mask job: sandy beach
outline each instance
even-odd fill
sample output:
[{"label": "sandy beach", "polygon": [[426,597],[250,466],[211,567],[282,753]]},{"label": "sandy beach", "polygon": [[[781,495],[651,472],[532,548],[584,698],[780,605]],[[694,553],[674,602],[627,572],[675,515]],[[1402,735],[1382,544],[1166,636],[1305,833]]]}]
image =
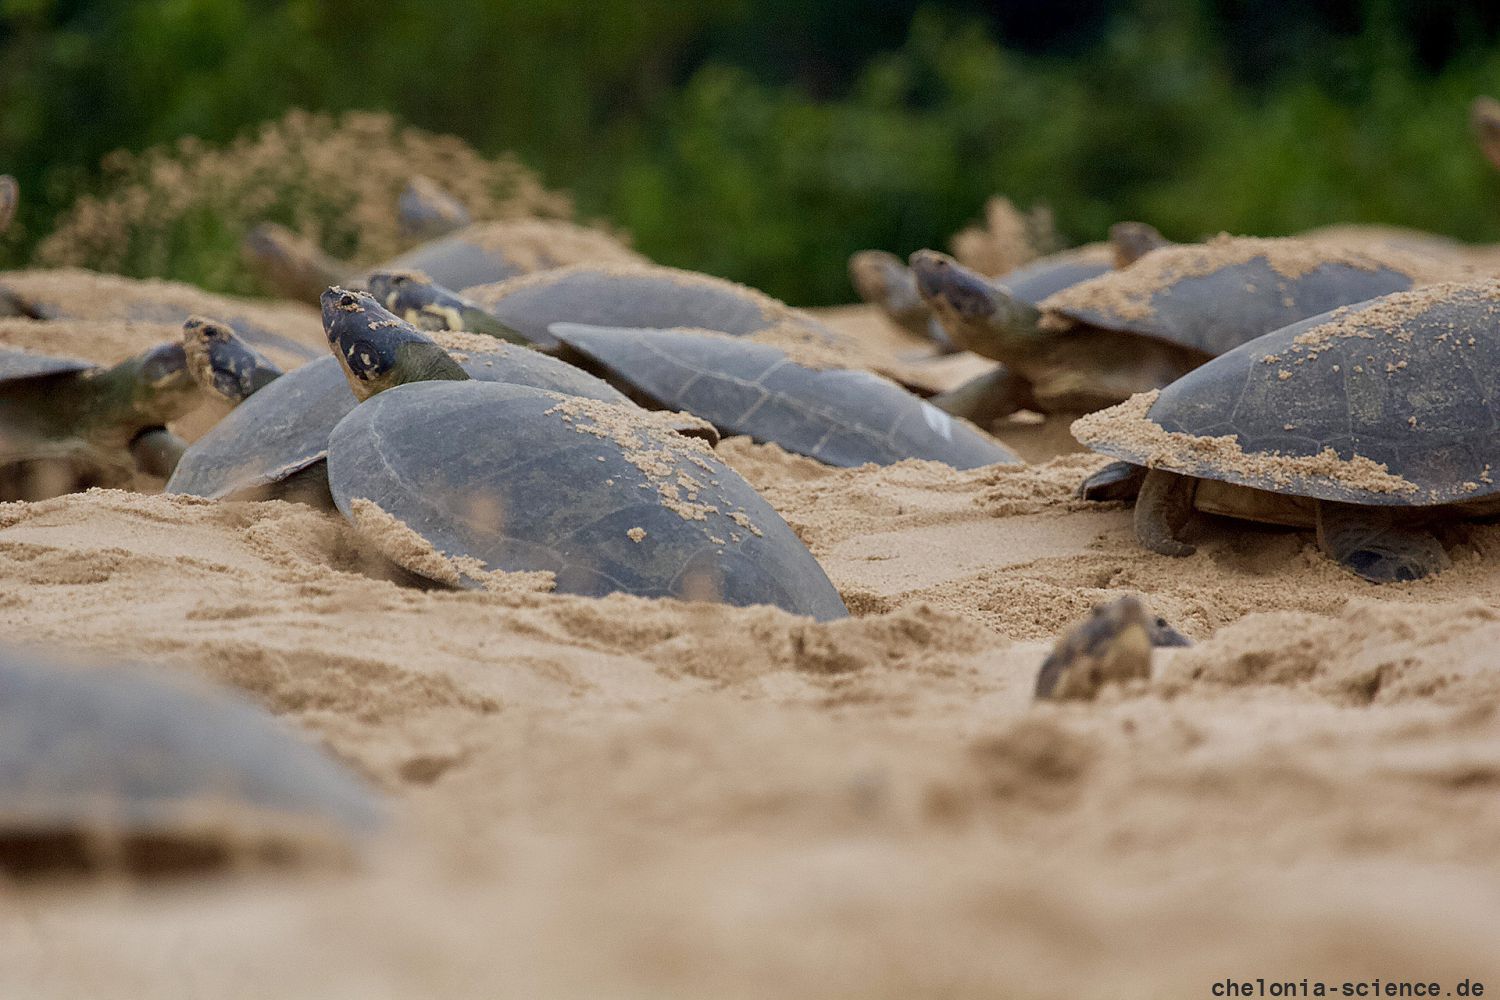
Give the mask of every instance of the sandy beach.
[{"label": "sandy beach", "polygon": [[[93,661],[141,660],[234,686],[366,776],[388,799],[388,827],[345,867],[232,871],[208,881],[27,883],[0,886],[0,997],[817,997],[1206,998],[1220,981],[1500,983],[1500,711],[1500,526],[1472,526],[1448,571],[1419,582],[1374,587],[1320,556],[1310,534],[1213,523],[1186,560],[1154,555],[1136,544],[1127,507],[1076,500],[1077,483],[1107,460],[1078,450],[1056,418],[1000,424],[996,433],[1033,464],[960,471],[925,461],[839,471],[742,438],[723,441],[717,453],[759,489],[820,560],[855,617],[823,625],[775,609],[547,594],[525,578],[487,593],[406,586],[340,516],[285,502],[220,502],[103,490],[0,508],[0,607],[7,638]],[[1035,671],[1058,634],[1098,602],[1135,593],[1197,644],[1155,651],[1152,678],[1085,704],[1034,704]],[[917,366],[940,388],[975,373],[976,358],[921,362],[916,345],[863,306],[823,313],[896,367]],[[74,353],[108,361],[160,334],[138,323],[129,330],[79,327]],[[8,320],[0,340],[21,346],[26,324]]]}]

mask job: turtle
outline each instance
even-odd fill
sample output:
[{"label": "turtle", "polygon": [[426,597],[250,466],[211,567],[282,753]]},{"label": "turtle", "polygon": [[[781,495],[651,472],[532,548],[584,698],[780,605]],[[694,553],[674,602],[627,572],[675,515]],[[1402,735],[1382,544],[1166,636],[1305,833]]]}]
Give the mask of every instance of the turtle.
[{"label": "turtle", "polygon": [[202,316],[190,316],[183,326],[183,346],[190,372],[204,393],[231,406],[236,406],[250,396],[284,374],[283,370],[244,343],[228,325]]},{"label": "turtle", "polygon": [[13,176],[6,174],[0,174],[0,234],[6,233],[13,220],[19,203],[19,185]]},{"label": "turtle", "polygon": [[302,301],[317,301],[325,288],[336,285],[362,286],[371,270],[418,271],[447,288],[458,290],[565,265],[590,262],[625,265],[644,264],[645,259],[603,231],[555,219],[522,219],[475,223],[420,245],[368,269],[330,256],[308,240],[275,223],[261,223],[247,234],[243,247],[244,258],[264,284],[274,292]]},{"label": "turtle", "polygon": [[949,335],[969,349],[1005,365],[933,401],[980,424],[1020,408],[1046,412],[1088,412],[1119,403],[1136,393],[1167,385],[1213,357],[1292,322],[1443,276],[1435,261],[1399,253],[1319,247],[1297,240],[1221,236],[1207,243],[1160,247],[1129,266],[1071,286],[1033,307],[939,253],[920,251],[911,258],[921,292],[942,318]]},{"label": "turtle", "polygon": [[613,594],[714,600],[733,605],[770,605],[825,621],[848,616],[847,609],[815,558],[763,498],[704,444],[674,433],[639,408],[516,385],[474,380],[442,347],[408,324],[382,322],[370,297],[331,288],[324,298],[330,344],[359,403],[328,435],[328,480],[337,507],[359,530],[401,540],[392,555],[410,553],[412,532],[433,551],[420,558],[397,558],[407,569],[430,576],[438,559],[446,582],[480,588],[492,571],[551,572],[557,592],[590,596]]},{"label": "turtle", "polygon": [[1192,642],[1161,618],[1151,616],[1140,599],[1131,594],[1111,602],[1093,606],[1090,615],[1067,630],[1059,639],[1037,673],[1034,695],[1038,699],[1065,699],[1092,700],[1106,683],[1148,678],[1153,647],[1188,647]]},{"label": "turtle", "polygon": [[1190,555],[1195,547],[1183,539],[1194,510],[1257,522],[1315,529],[1319,550],[1366,580],[1381,583],[1418,579],[1448,566],[1448,556],[1434,531],[1455,520],[1491,516],[1500,506],[1492,471],[1500,457],[1500,282],[1435,284],[1331,311],[1286,327],[1225,354],[1166,387],[1075,422],[1073,435],[1089,448],[1145,470],[1135,505],[1135,534],[1144,547],[1168,555]]},{"label": "turtle", "polygon": [[473,220],[464,204],[430,178],[419,175],[411,178],[398,198],[398,221],[404,236],[431,239],[443,236],[470,225]]},{"label": "turtle", "polygon": [[[854,253],[848,262],[851,282],[863,301],[877,306],[893,321],[913,335],[934,342],[944,353],[959,350],[930,306],[920,293],[912,270],[896,255],[884,251],[867,250]],[[1114,265],[1108,250],[1092,245],[1046,256],[1017,267],[997,279],[1016,297],[1033,305],[1063,289],[1106,272]]]},{"label": "turtle", "polygon": [[143,874],[180,874],[252,861],[281,862],[337,856],[378,830],[384,818],[380,801],[354,774],[288,731],[264,710],[214,687],[136,665],[84,668],[61,663],[42,653],[0,645],[0,871],[26,877],[114,870]]},{"label": "turtle", "polygon": [[998,441],[936,408],[892,382],[868,372],[829,365],[825,358],[792,355],[778,347],[707,330],[654,330],[553,323],[549,331],[565,347],[561,357],[601,375],[646,405],[690,412],[711,422],[722,434],[744,434],[835,466],[885,465],[911,458],[939,461],[963,470],[998,463],[1021,463],[1021,459]]},{"label": "turtle", "polygon": [[170,475],[186,444],[165,426],[192,410],[202,402],[180,342],[161,343],[108,368],[80,359],[44,355],[24,350],[0,349],[0,499],[39,499],[91,486],[129,486],[137,472],[163,478]]},{"label": "turtle", "polygon": [[709,329],[733,336],[746,336],[780,330],[833,346],[843,340],[818,319],[749,287],[704,274],[667,267],[580,264],[546,271],[465,290],[467,298],[532,343],[544,349],[554,349],[559,345],[548,329],[555,322],[650,329],[688,328]]},{"label": "turtle", "polygon": [[[296,500],[330,508],[325,461],[330,431],[358,404],[335,357],[326,355],[261,386],[188,449],[165,488],[167,492],[215,499],[265,497]],[[512,381],[544,389],[616,403],[628,403],[627,398],[601,380],[539,352],[472,335],[444,333],[442,342],[454,350],[457,361],[475,380]],[[383,308],[365,293],[354,296],[372,322],[403,328],[410,326]],[[346,314],[339,312],[329,316],[330,321]]]},{"label": "turtle", "polygon": [[135,279],[77,269],[41,269],[0,273],[0,314],[43,320],[122,320],[137,323],[157,323],[178,327],[192,315],[214,316],[233,328],[241,338],[282,366],[293,366],[325,354],[317,315],[305,306],[291,303],[271,303],[212,294],[187,284],[151,279]]}]

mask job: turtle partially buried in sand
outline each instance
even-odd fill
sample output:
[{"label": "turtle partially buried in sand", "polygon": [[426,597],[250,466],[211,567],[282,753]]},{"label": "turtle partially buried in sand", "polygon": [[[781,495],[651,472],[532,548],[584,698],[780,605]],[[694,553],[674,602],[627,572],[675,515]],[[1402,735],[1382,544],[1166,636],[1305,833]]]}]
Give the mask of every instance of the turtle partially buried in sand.
[{"label": "turtle partially buried in sand", "polygon": [[180,343],[162,343],[112,366],[0,347],[0,500],[40,499],[93,486],[117,487],[131,485],[137,472],[163,478],[169,476],[187,445],[165,426],[194,409],[202,401]]},{"label": "turtle partially buried in sand", "polygon": [[405,568],[461,586],[482,587],[494,570],[551,573],[557,591],[595,597],[620,592],[641,596],[713,600],[735,605],[767,604],[821,620],[847,617],[847,610],[816,560],[769,504],[701,442],[676,434],[633,404],[620,405],[511,384],[475,381],[440,345],[401,321],[390,322],[370,297],[330,288],[323,299],[330,346],[360,403],[328,435],[327,476],[338,509]]},{"label": "turtle partially buried in sand", "polygon": [[957,343],[1004,366],[933,401],[982,425],[1021,408],[1047,412],[1088,412],[1118,403],[1135,393],[1165,386],[1215,356],[1300,319],[1443,277],[1433,261],[1401,254],[1330,248],[1295,240],[1221,237],[1207,243],[1159,248],[1128,267],[1082,282],[1031,306],[941,254],[920,250],[911,260],[920,288]]},{"label": "turtle partially buried in sand", "polygon": [[1190,555],[1195,547],[1185,540],[1193,511],[1316,530],[1320,550],[1365,579],[1379,583],[1416,579],[1445,568],[1450,560],[1434,531],[1455,520],[1500,514],[1500,492],[1493,479],[1500,452],[1500,282],[1434,285],[1343,308],[1284,328],[1224,355],[1167,387],[1079,420],[1072,428],[1078,440],[1094,450],[1146,469],[1135,507],[1136,535],[1146,548],[1168,555]]},{"label": "turtle partially buried in sand", "polygon": [[0,871],[25,877],[107,871],[159,874],[193,872],[257,861],[282,863],[343,856],[353,838],[373,832],[380,820],[379,802],[356,776],[292,735],[265,712],[228,694],[131,666],[86,669],[56,663],[31,652],[0,646]]}]

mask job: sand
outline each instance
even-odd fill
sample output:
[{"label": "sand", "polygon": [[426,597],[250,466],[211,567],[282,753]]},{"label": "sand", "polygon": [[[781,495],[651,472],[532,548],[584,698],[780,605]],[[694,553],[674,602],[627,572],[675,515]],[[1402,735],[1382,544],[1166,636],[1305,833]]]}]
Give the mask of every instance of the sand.
[{"label": "sand", "polygon": [[[771,609],[553,595],[533,582],[466,592],[400,586],[342,518],[284,502],[228,503],[104,491],[0,508],[0,612],[8,638],[102,659],[134,657],[235,686],[350,762],[389,797],[394,822],[355,870],[249,871],[205,882],[0,885],[0,997],[311,997],[1208,997],[1215,981],[1266,979],[1499,981],[1500,792],[1500,526],[1476,526],[1444,575],[1379,589],[1323,560],[1308,534],[1211,524],[1191,558],[1158,557],[1135,544],[1127,508],[1078,502],[1072,489],[1105,459],[1068,453],[1035,465],[957,472],[928,462],[839,470],[734,438],[717,452],[751,481],[815,551],[855,617],[821,626]],[[1097,603],[1133,593],[1199,644],[1153,655],[1153,677],[1082,703],[1034,705],[1035,674],[1057,635]]]}]

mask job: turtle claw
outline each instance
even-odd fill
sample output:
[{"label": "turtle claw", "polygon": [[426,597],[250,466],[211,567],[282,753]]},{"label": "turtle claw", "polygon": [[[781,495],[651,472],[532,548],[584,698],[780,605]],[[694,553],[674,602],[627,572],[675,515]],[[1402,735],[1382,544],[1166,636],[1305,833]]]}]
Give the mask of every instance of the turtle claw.
[{"label": "turtle claw", "polygon": [[1111,463],[1085,479],[1076,494],[1081,499],[1096,502],[1121,501],[1129,502],[1135,500],[1139,493],[1147,472],[1145,468],[1128,462],[1119,461]]},{"label": "turtle claw", "polygon": [[1319,546],[1328,556],[1365,580],[1379,584],[1414,581],[1448,568],[1451,562],[1439,540],[1429,531],[1397,526],[1389,512],[1371,508],[1325,502],[1319,504],[1317,529]]}]

